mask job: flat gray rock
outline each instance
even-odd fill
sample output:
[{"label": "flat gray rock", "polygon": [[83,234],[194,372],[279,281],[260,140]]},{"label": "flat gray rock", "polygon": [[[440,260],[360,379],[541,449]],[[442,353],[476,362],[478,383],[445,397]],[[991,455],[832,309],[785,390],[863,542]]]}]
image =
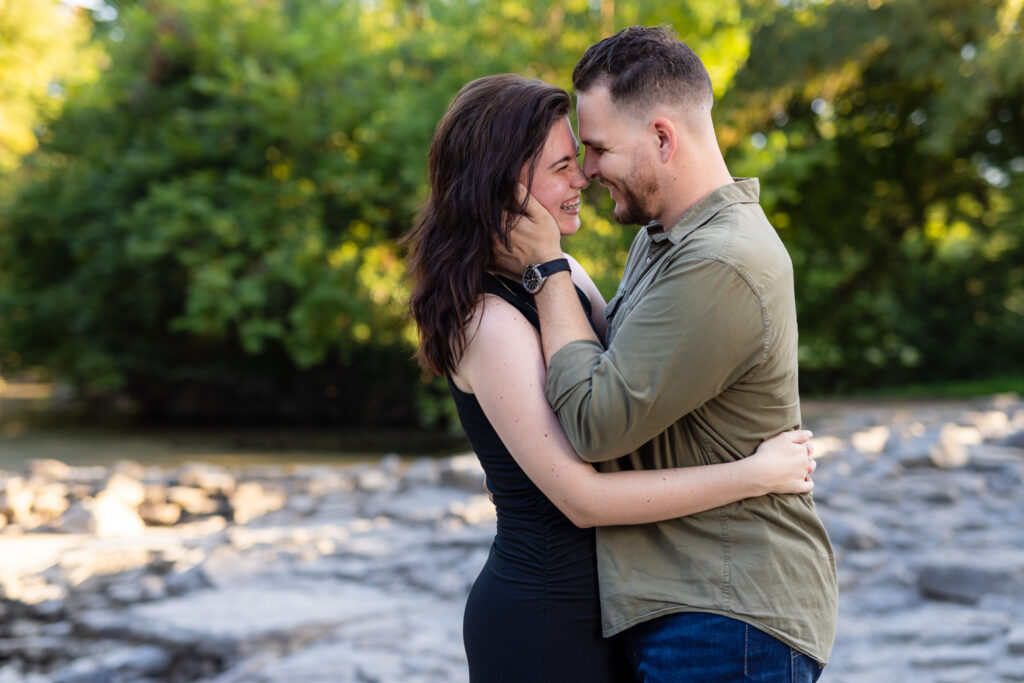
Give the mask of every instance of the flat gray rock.
[{"label": "flat gray rock", "polygon": [[[465,683],[467,674],[460,627],[466,594],[485,561],[495,532],[495,512],[483,489],[483,474],[474,454],[408,461],[392,456],[374,465],[156,469],[125,462],[113,468],[69,468],[56,461],[27,466],[24,472],[0,473],[0,484],[21,477],[13,492],[31,489],[34,502],[17,499],[25,518],[0,530],[0,641],[0,683],[75,681],[150,683],[174,680],[226,683],[344,682]],[[814,501],[833,540],[841,588],[837,641],[821,683],[1024,681],[1024,436],[1024,403],[1017,396],[978,401],[836,406],[814,429],[819,466]],[[144,483],[147,503],[166,501],[168,494],[195,497],[193,512],[138,534],[104,539],[89,531],[93,516],[84,502],[97,496],[116,474]],[[240,490],[252,499],[251,514],[236,514],[228,498]],[[57,516],[44,533],[25,533],[28,525],[62,510],[66,528]],[[138,498],[136,486],[124,486],[125,498],[129,508]],[[65,534],[77,510],[82,535]]]},{"label": "flat gray rock", "polygon": [[79,628],[103,637],[149,642],[171,649],[193,651],[202,656],[215,657],[228,661],[265,651],[282,652],[295,650],[318,640],[341,625],[390,614],[414,611],[431,602],[419,596],[377,590],[370,587],[336,581],[296,581],[286,585],[254,582],[238,586],[197,591],[182,597],[137,605],[119,612],[105,610],[88,612],[74,618]]},{"label": "flat gray rock", "polygon": [[306,683],[333,683],[337,681],[408,681],[416,683],[457,683],[468,680],[461,631],[461,606],[451,601],[423,605],[421,609],[368,615],[362,619],[345,624],[309,647],[281,657],[257,657],[240,663],[211,683],[231,683],[244,680],[253,683],[290,683],[297,680]]},{"label": "flat gray rock", "polygon": [[1016,655],[1024,655],[1024,625],[1020,625],[1013,629],[1007,639],[1007,648],[1010,653]]},{"label": "flat gray rock", "polygon": [[819,512],[833,545],[855,550],[871,550],[879,547],[883,541],[883,533],[871,520],[849,514],[844,514],[822,510]]},{"label": "flat gray rock", "polygon": [[136,681],[162,675],[171,664],[173,658],[171,653],[161,648],[150,645],[139,645],[135,646],[118,647],[80,659],[50,674],[52,683],[95,683],[121,681]]},{"label": "flat gray rock", "polygon": [[986,595],[993,593],[1007,593],[1017,584],[1015,567],[990,562],[964,560],[942,560],[932,561],[922,565],[918,570],[917,585],[922,595],[931,599],[952,601],[968,604],[976,604]]},{"label": "flat gray rock", "polygon": [[459,511],[464,508],[468,497],[466,492],[459,489],[445,487],[443,488],[422,488],[414,489],[398,494],[391,493],[373,496],[362,509],[364,514],[371,517],[383,516],[404,522],[417,523],[438,521]]}]

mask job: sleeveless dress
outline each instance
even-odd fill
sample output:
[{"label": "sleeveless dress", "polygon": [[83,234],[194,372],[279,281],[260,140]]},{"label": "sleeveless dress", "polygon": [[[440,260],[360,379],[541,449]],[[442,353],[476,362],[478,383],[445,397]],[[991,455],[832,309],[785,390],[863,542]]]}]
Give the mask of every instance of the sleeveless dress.
[{"label": "sleeveless dress", "polygon": [[[449,377],[448,382],[463,429],[480,460],[497,510],[497,531],[488,558],[469,595],[465,610],[463,631],[471,683],[609,683],[633,680],[619,639],[602,639],[593,529],[577,528],[548,500],[519,467],[486,418],[474,395],[460,391]],[[484,289],[511,303],[539,330],[539,323],[531,296],[516,281],[487,274]],[[589,316],[589,300],[577,289]]]}]

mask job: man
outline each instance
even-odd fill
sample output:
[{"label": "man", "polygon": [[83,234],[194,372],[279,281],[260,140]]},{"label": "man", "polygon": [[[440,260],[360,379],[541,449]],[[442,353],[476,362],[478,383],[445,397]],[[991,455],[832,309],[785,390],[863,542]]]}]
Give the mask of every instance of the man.
[{"label": "man", "polygon": [[[619,290],[608,306],[607,350],[594,337],[563,266],[557,231],[535,212],[513,230],[513,255],[525,268],[523,285],[535,292],[548,371],[546,394],[578,454],[604,469],[661,468],[724,462],[752,453],[761,440],[800,424],[797,366],[797,333],[791,260],[759,205],[757,179],[732,179],[719,150],[711,117],[713,98],[710,80],[699,58],[668,29],[635,27],[593,45],[574,69],[580,141],[585,146],[584,173],[609,189],[618,222],[644,225],[634,240]],[[835,632],[837,589],[832,548],[809,495],[769,495],[664,523],[597,529],[598,563],[605,636],[622,632],[639,679],[647,681],[816,680],[829,655]]]}]

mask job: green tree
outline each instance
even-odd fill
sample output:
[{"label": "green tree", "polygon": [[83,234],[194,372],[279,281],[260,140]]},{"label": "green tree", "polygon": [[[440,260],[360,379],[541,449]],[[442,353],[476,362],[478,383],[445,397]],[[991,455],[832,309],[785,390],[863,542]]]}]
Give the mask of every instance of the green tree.
[{"label": "green tree", "polygon": [[[715,84],[720,135],[734,171],[762,177],[764,202],[796,263],[805,387],[832,389],[911,379],[951,378],[1004,370],[1024,340],[1022,84],[1020,0],[752,1],[696,2],[666,9],[650,1],[539,0],[528,5],[499,1],[383,0],[356,3],[327,0],[120,0],[97,12],[93,44],[75,43],[73,63],[90,64],[81,55],[107,56],[98,78],[65,78],[62,108],[51,97],[22,130],[38,131],[39,148],[2,176],[9,182],[0,222],[0,362],[4,369],[39,365],[89,393],[126,392],[151,412],[221,415],[282,415],[356,423],[397,423],[445,415],[443,389],[420,376],[409,357],[416,335],[405,316],[404,266],[394,240],[408,229],[426,192],[425,159],[432,131],[450,99],[465,82],[488,73],[521,72],[567,87],[573,65],[589,44],[628,24],[672,24],[709,66]],[[606,193],[595,184],[582,211],[585,229],[567,243],[608,296],[613,292],[633,231],[610,223]],[[2,12],[17,5],[23,15],[44,5],[0,4],[0,31],[27,36],[26,19]]]},{"label": "green tree", "polygon": [[11,171],[21,157],[33,151],[37,147],[36,127],[44,116],[55,114],[64,99],[65,86],[95,76],[99,55],[96,50],[87,48],[90,24],[82,11],[67,7],[57,0],[3,0],[0,4],[0,174]]},{"label": "green tree", "polygon": [[723,130],[731,144],[730,163],[738,171],[762,176],[764,203],[794,257],[801,328],[801,369],[805,387],[828,391],[912,380],[950,379],[1016,371],[1024,338],[1024,96],[1024,62],[1021,58],[1021,4],[1018,0],[841,1],[820,3],[790,2],[786,10],[760,15],[748,60],[727,99]]},{"label": "green tree", "polygon": [[[40,365],[88,392],[126,391],[152,412],[280,412],[364,422],[410,420],[417,374],[409,359],[414,333],[405,318],[404,266],[393,240],[407,230],[425,193],[425,154],[435,124],[458,87],[476,76],[505,71],[528,73],[567,86],[572,66],[585,47],[621,23],[669,21],[701,35],[724,83],[743,61],[747,44],[738,3],[699,3],[662,15],[650,4],[594,7],[587,1],[539,2],[528,8],[508,2],[452,3],[440,0],[339,3],[326,0],[184,0],[116,3],[119,15],[96,33],[111,61],[95,84],[68,88],[67,106],[48,125],[39,150],[18,170],[23,179],[0,225],[0,342],[4,366]],[[595,228],[578,246],[606,288],[613,282],[630,235],[591,215]]]}]

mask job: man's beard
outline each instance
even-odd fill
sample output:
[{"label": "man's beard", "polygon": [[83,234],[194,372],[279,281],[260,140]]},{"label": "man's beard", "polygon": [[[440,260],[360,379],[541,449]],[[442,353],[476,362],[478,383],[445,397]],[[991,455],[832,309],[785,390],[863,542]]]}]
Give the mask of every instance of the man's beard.
[{"label": "man's beard", "polygon": [[655,175],[648,166],[636,164],[633,171],[621,183],[615,183],[623,198],[613,213],[615,220],[622,224],[646,225],[654,219],[651,203],[658,191],[658,182]]}]

